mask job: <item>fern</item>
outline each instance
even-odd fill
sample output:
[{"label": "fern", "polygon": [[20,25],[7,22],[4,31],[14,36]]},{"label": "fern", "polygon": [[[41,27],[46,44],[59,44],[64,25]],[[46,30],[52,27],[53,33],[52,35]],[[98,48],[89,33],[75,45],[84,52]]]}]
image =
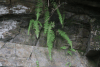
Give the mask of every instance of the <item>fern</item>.
[{"label": "fern", "polygon": [[36,63],[37,67],[39,67],[39,61],[36,61]]},{"label": "fern", "polygon": [[72,56],[72,54],[70,50],[68,50],[67,53]]},{"label": "fern", "polygon": [[35,11],[36,11],[36,20],[38,20],[40,15],[40,13],[42,9],[41,7],[43,7],[43,5],[42,0],[38,0],[38,2],[36,6],[37,7]]},{"label": "fern", "polygon": [[[66,39],[71,47],[71,49],[69,49],[67,53],[68,53],[72,56],[71,50],[72,51],[76,52],[72,47],[72,42],[69,38],[65,33],[65,32],[62,31],[58,29],[59,34],[65,39]],[[67,49],[65,47],[62,48]]]},{"label": "fern", "polygon": [[65,39],[66,39],[71,47],[72,49],[72,42],[69,38],[65,33],[65,32],[62,31],[58,29],[59,34]]},{"label": "fern", "polygon": [[38,22],[40,21],[34,21],[34,25],[33,23],[35,29],[35,33],[37,38],[39,37],[39,31],[40,33],[39,28]]},{"label": "fern", "polygon": [[38,2],[36,6],[37,6],[36,11],[36,17],[37,17],[35,22],[34,20],[34,23],[35,33],[38,39],[39,35],[39,31],[40,33],[39,26],[38,24],[40,24],[41,27],[43,25],[38,21],[40,14],[41,9],[42,11],[41,7],[43,6],[42,0],[38,0]]},{"label": "fern", "polygon": [[54,22],[49,23],[51,24],[48,23],[49,19],[48,20],[49,16],[49,12],[47,6],[46,8],[45,19],[44,30],[44,34],[48,33],[47,34],[47,43],[49,54],[50,60],[52,60],[51,53],[51,51],[53,47],[53,42],[55,37],[54,33],[52,29],[55,25],[54,26]]},{"label": "fern", "polygon": [[70,64],[72,63],[68,62],[67,61],[66,66],[69,65],[69,67],[72,65]]},{"label": "fern", "polygon": [[[54,31],[52,29],[55,25],[54,26],[54,22],[49,23],[51,24],[48,23],[49,19],[48,20],[49,16],[49,12],[47,6],[46,8],[45,18],[44,29],[44,33],[47,34],[47,43],[49,54],[50,60],[52,60],[51,53],[53,46],[53,42],[55,38]],[[40,13],[42,9],[41,7],[43,6],[42,0],[38,0],[38,2],[36,6],[37,7],[35,11],[36,11],[36,20],[32,20],[34,19],[30,20],[30,23],[28,29],[28,35],[29,33],[29,32],[33,25],[33,29],[35,29],[35,33],[37,38],[39,37],[39,32],[40,32],[39,28],[39,24],[41,26],[43,25],[38,21],[40,14]],[[71,47],[71,49],[69,50],[75,51],[72,47],[72,41],[70,41],[70,40],[66,34],[64,34],[66,33],[60,30],[58,30],[59,34],[68,41],[68,42]],[[63,28],[64,16],[63,14],[63,17],[62,17],[60,12],[58,8],[57,10],[57,14],[58,12],[60,22]],[[57,7],[56,4],[53,6]],[[65,47],[61,47],[64,49],[65,49]]]},{"label": "fern", "polygon": [[66,49],[66,46],[62,46],[61,49]]},{"label": "fern", "polygon": [[48,20],[49,16],[49,12],[47,6],[46,9],[45,18],[44,29],[44,33],[46,34],[48,29],[49,23],[48,25],[49,18]]},{"label": "fern", "polygon": [[67,53],[72,56],[72,52],[71,51],[77,52],[72,48],[70,49],[68,49]]},{"label": "fern", "polygon": [[71,63],[70,62],[69,67],[71,67]]},{"label": "fern", "polygon": [[71,48],[73,49],[69,49],[72,51],[76,52],[75,49]]},{"label": "fern", "polygon": [[38,0],[38,2],[36,6],[37,6],[36,11],[36,17],[37,17],[35,21],[33,20],[34,19],[30,20],[30,22],[28,30],[28,34],[29,36],[29,32],[31,28],[32,25],[35,30],[35,32],[37,39],[39,36],[39,32],[40,32],[39,28],[39,24],[41,27],[42,25],[38,20],[40,15],[40,11],[43,9],[39,8],[43,6],[43,3],[42,5],[41,0]]},{"label": "fern", "polygon": [[39,32],[40,32],[38,23],[39,24],[40,24],[41,27],[43,25],[37,20],[38,21],[34,21],[33,19],[29,21],[31,22],[30,23],[28,29],[28,36],[30,31],[30,30],[33,25],[33,29],[35,29],[35,33],[37,38],[39,37]]},{"label": "fern", "polygon": [[59,16],[60,23],[63,25],[63,20],[60,12],[58,8],[57,11],[57,12]]},{"label": "fern", "polygon": [[32,22],[33,24],[34,22],[33,18],[32,21],[31,19],[29,24],[28,31],[28,36],[30,31],[30,30],[32,26]]},{"label": "fern", "polygon": [[[57,12],[59,16],[60,23],[61,23],[63,29],[63,25],[65,17],[64,14],[62,18],[62,16],[58,8],[57,7]],[[56,9],[57,6],[55,2],[53,5]]]},{"label": "fern", "polygon": [[50,60],[52,60],[51,53],[52,48],[54,39],[55,37],[54,32],[50,29],[52,29],[53,26],[54,28],[54,23],[52,21],[49,25],[48,29],[47,38],[47,44],[49,52]]}]

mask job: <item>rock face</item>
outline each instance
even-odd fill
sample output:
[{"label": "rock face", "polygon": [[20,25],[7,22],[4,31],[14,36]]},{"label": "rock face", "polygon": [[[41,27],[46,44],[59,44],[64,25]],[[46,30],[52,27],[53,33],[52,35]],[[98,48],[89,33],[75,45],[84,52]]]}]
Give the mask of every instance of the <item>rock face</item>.
[{"label": "rock face", "polygon": [[[15,66],[36,67],[36,61],[39,61],[39,66],[42,67],[69,67],[67,66],[71,64],[71,67],[96,67],[95,64],[98,60],[99,63],[99,56],[100,51],[99,46],[99,37],[100,33],[99,28],[99,18],[91,15],[99,15],[99,13],[95,14],[97,13],[95,11],[91,11],[87,9],[84,9],[83,5],[82,7],[76,4],[81,2],[73,0],[68,0],[68,4],[61,6],[59,9],[63,15],[64,12],[65,17],[64,24],[64,28],[62,28],[60,23],[58,14],[56,13],[54,13],[51,17],[49,21],[53,21],[55,22],[55,26],[53,29],[53,30],[55,33],[55,40],[53,43],[52,58],[53,58],[52,63],[50,60],[48,55],[47,44],[47,37],[48,36],[44,35],[44,31],[43,27],[39,27],[40,31],[40,35],[38,39],[36,37],[35,30],[33,29],[30,30],[30,34],[28,36],[28,29],[29,23],[31,19],[36,19],[35,13],[36,13],[35,11],[37,0],[1,0],[0,3],[0,60],[0,66]],[[70,50],[70,46],[67,41],[63,38],[61,36],[57,31],[59,29],[65,32],[68,36],[72,42],[72,45],[76,52],[70,52],[74,55],[70,56],[68,53],[66,56],[66,51],[67,53],[69,48]],[[43,24],[44,24],[44,20],[43,15],[45,13],[43,9],[41,12],[41,16],[39,19],[39,21]],[[62,46],[66,46],[66,49],[64,50],[60,50]],[[87,4],[86,5],[94,7],[93,6],[89,4],[91,3]],[[90,61],[89,58],[92,57],[94,58]],[[67,61],[68,62],[71,62],[70,63],[66,66]],[[42,3],[45,4],[45,0],[43,0]],[[86,4],[84,0],[82,4]],[[94,63],[91,61],[97,61]],[[95,7],[100,7],[96,5]],[[96,66],[100,67],[98,63],[98,65]],[[63,13],[63,9],[65,10]],[[72,3],[76,2],[75,3],[75,4]],[[88,59],[86,58],[89,57]],[[77,64],[76,62],[77,60]],[[94,17],[96,18],[93,18]],[[60,51],[57,51],[58,50]],[[87,56],[84,56],[85,55]]]},{"label": "rock face", "polygon": [[88,47],[86,56],[90,57],[91,55],[91,57],[98,56],[100,55],[100,45],[99,42],[100,44],[99,39],[100,41],[99,35],[100,37],[99,30],[100,27],[98,26],[100,25],[97,20],[96,21],[91,23],[91,29],[90,38],[88,42]]},{"label": "rock face", "polygon": [[[48,49],[44,47],[31,46],[19,44],[13,43],[8,43],[10,42],[6,43],[0,42],[0,66],[8,66],[13,67],[17,66],[15,67],[19,66],[30,67],[34,67],[32,66],[37,67],[38,65],[36,63],[38,60],[39,62],[39,67],[69,67],[70,63],[72,67],[96,67],[91,63],[93,62],[89,62],[87,58],[84,56],[85,57],[80,56],[78,52],[73,53],[73,55],[71,56],[67,54],[68,55],[66,55],[64,50],[61,50],[59,51],[55,49],[53,49],[52,56],[52,61],[50,61],[48,53]],[[32,50],[32,55],[30,60],[29,56],[31,52]],[[65,64],[68,63],[68,65]]]},{"label": "rock face", "polygon": [[3,1],[1,0],[0,4],[3,4],[1,5],[0,6],[0,16],[7,14],[31,14],[35,15],[35,5],[37,1],[38,0],[5,0]]},{"label": "rock face", "polygon": [[6,6],[2,5],[1,7],[0,5],[1,10],[0,8],[0,15],[7,14],[18,14],[27,13],[26,10],[27,12],[30,8],[20,5],[16,5],[10,8]]}]

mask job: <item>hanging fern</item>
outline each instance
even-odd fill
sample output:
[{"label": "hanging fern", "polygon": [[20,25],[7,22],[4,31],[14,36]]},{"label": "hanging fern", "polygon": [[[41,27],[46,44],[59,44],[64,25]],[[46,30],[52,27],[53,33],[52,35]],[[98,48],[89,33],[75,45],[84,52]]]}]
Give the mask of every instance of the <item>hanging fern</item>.
[{"label": "hanging fern", "polygon": [[48,29],[49,23],[48,25],[49,18],[48,20],[49,16],[49,12],[47,6],[46,9],[44,10],[46,10],[45,14],[45,18],[44,29],[44,34],[46,34]]},{"label": "hanging fern", "polygon": [[64,34],[66,33],[58,29],[59,34],[65,39],[66,39],[71,47],[70,51],[69,49],[68,52],[71,56],[72,55],[71,52],[72,51],[76,52],[72,47],[72,42],[69,38],[66,34]]},{"label": "hanging fern", "polygon": [[[54,26],[54,22],[49,23],[51,24],[48,23],[49,19],[48,20],[49,16],[49,12],[47,6],[46,8],[45,18],[44,29],[44,33],[47,34],[47,43],[49,54],[50,60],[52,60],[51,53],[53,46],[53,42],[55,38],[54,31],[52,29],[55,25]],[[42,0],[38,0],[38,2],[36,6],[36,11],[35,9],[36,13],[36,20],[32,20],[34,19],[30,20],[30,23],[28,29],[28,35],[31,28],[35,29],[35,33],[37,38],[39,37],[40,30],[39,29],[39,25],[42,26],[42,24],[38,21],[40,14],[40,13],[42,9],[41,7],[43,7],[43,5]],[[71,51],[75,51],[72,47],[72,41],[70,41],[70,40],[66,34],[64,34],[66,33],[60,30],[58,30],[59,34],[68,41],[68,42],[71,47],[70,51],[71,49]],[[57,10],[57,14],[58,12],[60,22],[63,28],[64,16],[63,14],[63,17],[62,17],[60,12],[58,8]],[[55,9],[57,7],[55,3],[54,7],[55,5]],[[63,48],[65,49],[64,46]],[[69,53],[70,53],[70,52],[69,51]]]},{"label": "hanging fern", "polygon": [[38,22],[40,21],[34,21],[34,25],[33,23],[35,29],[35,33],[38,39],[39,36],[39,31],[40,33],[39,28]]},{"label": "hanging fern", "polygon": [[30,30],[32,26],[32,23],[35,21],[33,19],[31,20],[30,21],[28,29],[28,36],[30,31]]},{"label": "hanging fern", "polygon": [[32,25],[34,30],[35,28],[35,32],[37,39],[39,36],[39,32],[40,32],[38,23],[39,24],[40,24],[41,27],[43,25],[37,20],[38,21],[34,21],[33,19],[29,21],[31,22],[30,23],[28,29],[28,36],[30,31],[30,30],[32,27]]},{"label": "hanging fern", "polygon": [[55,36],[53,30],[51,30],[53,26],[54,28],[54,23],[52,21],[49,25],[48,29],[47,38],[47,44],[49,52],[50,60],[52,60],[51,54],[52,46],[53,48],[53,43]]},{"label": "hanging fern", "polygon": [[36,11],[35,9],[36,13],[36,20],[38,20],[40,15],[40,13],[42,10],[41,6],[42,8],[43,6],[42,0],[38,0],[36,7]]},{"label": "hanging fern", "polygon": [[59,17],[60,22],[62,26],[63,29],[63,26],[65,17],[64,13],[62,18],[62,16],[59,10],[59,8],[58,10],[56,3],[53,3],[54,8],[56,9],[57,7],[57,12]]},{"label": "hanging fern", "polygon": [[32,26],[33,26],[34,30],[35,28],[35,32],[37,39],[39,36],[39,32],[40,32],[39,28],[39,24],[41,26],[43,25],[38,21],[40,14],[41,9],[42,11],[41,7],[43,6],[43,3],[41,3],[41,0],[38,0],[38,2],[36,6],[37,6],[36,11],[36,17],[37,17],[35,21],[33,20],[34,19],[30,20],[30,22],[28,30],[28,34],[29,36],[29,32]]},{"label": "hanging fern", "polygon": [[53,42],[55,37],[54,33],[52,29],[55,25],[54,26],[54,22],[49,23],[51,24],[48,23],[49,19],[49,12],[47,6],[46,8],[45,11],[46,9],[45,17],[44,30],[44,34],[47,34],[47,43],[49,54],[50,60],[52,60],[51,53],[51,51],[53,47]]},{"label": "hanging fern", "polygon": [[65,32],[62,31],[58,29],[59,34],[65,39],[66,39],[71,47],[72,49],[72,42],[69,38],[65,33]]}]

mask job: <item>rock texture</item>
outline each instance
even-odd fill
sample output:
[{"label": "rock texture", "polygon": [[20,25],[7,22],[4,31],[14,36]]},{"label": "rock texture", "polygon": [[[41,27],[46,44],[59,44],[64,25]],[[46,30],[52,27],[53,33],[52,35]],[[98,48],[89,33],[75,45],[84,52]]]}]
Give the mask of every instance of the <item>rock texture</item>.
[{"label": "rock texture", "polygon": [[[79,56],[81,55],[77,52],[73,53],[73,56],[68,55],[68,53],[66,56],[66,52],[63,50],[59,50],[59,51],[55,49],[53,49],[52,54],[52,61],[50,61],[48,53],[48,49],[43,47],[32,46],[19,44],[15,43],[8,43],[10,42],[6,43],[0,42],[0,66],[7,66],[14,67],[18,66],[29,67],[36,67],[37,65],[36,66],[36,61],[39,61],[39,67],[69,67],[70,62],[71,64],[71,66],[74,67],[96,67],[92,64],[89,64],[93,62],[89,62],[87,58],[85,56],[81,57],[83,56]],[[31,52],[32,50],[32,55],[30,59],[29,56]],[[67,66],[66,63],[67,63],[69,62],[69,63]]]},{"label": "rock texture", "polygon": [[[92,2],[91,0],[84,0],[86,1],[78,0],[66,0],[68,1],[61,0],[53,0],[59,4],[62,3],[64,4],[59,7],[60,12],[65,15],[64,26],[64,28],[62,28],[60,23],[58,14],[56,12],[52,14],[51,12],[50,15],[52,15],[49,21],[49,22],[53,21],[55,22],[55,26],[53,29],[53,30],[55,33],[55,40],[53,45],[52,56],[53,60],[51,62],[49,59],[47,45],[47,36],[42,32],[44,32],[43,27],[39,27],[40,31],[40,35],[38,39],[36,38],[35,31],[36,30],[32,29],[31,28],[29,36],[28,33],[27,35],[29,23],[31,19],[36,19],[35,12],[37,0],[0,0],[0,66],[8,66],[13,67],[15,66],[36,67],[36,61],[39,61],[39,66],[42,67],[66,67],[66,63],[69,62],[70,62],[67,66],[71,63],[71,67],[96,67],[96,66],[100,67],[100,50],[99,46],[100,42],[99,43],[100,37],[99,39],[100,33],[99,28],[100,25],[99,20],[100,20],[99,16],[100,14],[98,8],[100,8],[98,0]],[[65,39],[61,37],[57,30],[60,29],[64,31],[69,37],[72,42],[72,45],[76,52],[72,52],[73,55],[71,57],[68,53],[66,56],[66,53],[70,47],[70,46]],[[44,24],[44,20],[43,15],[45,13],[44,8],[45,10],[44,6],[43,9],[41,12],[41,16],[39,19],[39,21],[43,24]],[[49,11],[52,12],[52,9],[51,2],[50,2]],[[62,46],[66,46],[66,49],[64,50],[60,50]],[[44,4],[48,2],[46,0],[42,0],[43,5]],[[96,63],[97,65],[94,64]],[[88,60],[87,58],[88,56]],[[77,60],[77,64],[76,62]]]},{"label": "rock texture", "polygon": [[[36,5],[35,5],[37,1],[38,0],[5,0],[3,1],[1,0],[0,5],[1,3],[0,8],[0,16],[2,16],[8,14],[16,14],[14,15],[23,14],[31,14],[35,15],[35,11]],[[43,14],[43,10],[42,12],[41,16]],[[41,2],[44,4],[44,1]],[[34,15],[34,17],[35,17],[35,16]]]}]

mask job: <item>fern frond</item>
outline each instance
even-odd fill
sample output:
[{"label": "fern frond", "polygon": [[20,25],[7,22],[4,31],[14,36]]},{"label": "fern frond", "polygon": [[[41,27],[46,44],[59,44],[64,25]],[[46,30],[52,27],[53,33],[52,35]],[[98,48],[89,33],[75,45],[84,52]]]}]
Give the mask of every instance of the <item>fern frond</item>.
[{"label": "fern frond", "polygon": [[73,49],[69,49],[72,51],[76,52],[75,49],[71,48]]},{"label": "fern frond", "polygon": [[[65,20],[64,15],[62,18],[62,16],[58,8],[57,7],[57,11],[59,18],[60,22],[63,28],[64,18]],[[57,6],[55,2],[53,6],[55,7],[55,10]]]},{"label": "fern frond", "polygon": [[39,24],[38,26],[39,21],[37,20],[33,22],[35,23],[33,24],[35,29],[35,33],[37,38],[39,37],[39,31],[40,33],[39,28]]},{"label": "fern frond", "polygon": [[48,28],[47,39],[47,44],[49,53],[50,59],[51,60],[52,60],[51,56],[51,52],[53,44],[53,42],[55,38],[54,32],[51,30],[54,24],[55,23],[51,23]]},{"label": "fern frond", "polygon": [[60,23],[63,25],[63,21],[62,16],[58,8],[57,11],[57,12],[59,16]]},{"label": "fern frond", "polygon": [[49,23],[48,25],[49,18],[48,20],[49,16],[49,12],[47,7],[46,9],[45,18],[44,29],[44,34],[46,34],[48,29]]},{"label": "fern frond", "polygon": [[67,51],[68,53],[69,54],[72,56],[72,54],[70,50]]},{"label": "fern frond", "polygon": [[65,33],[65,32],[62,31],[58,29],[59,34],[65,39],[66,39],[71,47],[72,49],[72,42],[69,38]]},{"label": "fern frond", "polygon": [[36,13],[36,20],[38,20],[40,15],[40,13],[42,9],[41,7],[43,7],[43,5],[42,0],[38,0],[38,2],[36,6],[36,11],[35,9]]},{"label": "fern frond", "polygon": [[48,32],[47,39],[47,44],[49,52],[50,59],[52,60],[51,56],[51,52],[53,44],[53,43],[55,36],[53,31],[49,31],[51,32]]},{"label": "fern frond", "polygon": [[50,20],[47,18],[49,18],[49,14],[48,7],[46,7],[45,10],[46,10],[45,15],[44,19],[45,17],[45,21],[46,21]]},{"label": "fern frond", "polygon": [[39,22],[38,22],[41,27],[42,27],[42,24]]},{"label": "fern frond", "polygon": [[29,24],[28,31],[28,36],[30,31],[30,30],[32,26],[32,22],[33,24],[34,22],[33,18],[32,21],[31,19]]}]

